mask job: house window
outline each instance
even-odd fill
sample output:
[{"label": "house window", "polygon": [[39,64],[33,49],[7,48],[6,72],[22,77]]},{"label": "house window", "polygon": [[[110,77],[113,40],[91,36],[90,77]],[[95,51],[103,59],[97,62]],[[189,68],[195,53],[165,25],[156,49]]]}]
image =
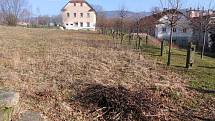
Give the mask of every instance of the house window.
[{"label": "house window", "polygon": [[80,3],[81,6],[83,6],[83,3]]},{"label": "house window", "polygon": [[76,6],[76,3],[74,3],[74,6]]},{"label": "house window", "polygon": [[90,13],[87,13],[87,17],[90,18]]},{"label": "house window", "polygon": [[166,32],[166,28],[162,28],[162,32]]},{"label": "house window", "polygon": [[72,26],[73,26],[73,24],[69,24]]},{"label": "house window", "polygon": [[75,26],[77,27],[78,26],[78,22],[75,22]]},{"label": "house window", "polygon": [[173,28],[173,32],[176,32],[176,28]]},{"label": "house window", "polygon": [[87,27],[90,27],[90,22],[87,22]]},{"label": "house window", "polygon": [[75,12],[74,14],[74,18],[76,18],[77,14]]},{"label": "house window", "polygon": [[83,22],[80,22],[80,26],[83,27]]},{"label": "house window", "polygon": [[83,13],[80,13],[81,18],[83,18]]},{"label": "house window", "polygon": [[66,24],[67,27],[69,24]]},{"label": "house window", "polygon": [[185,28],[181,31],[183,31],[183,33],[187,33],[187,29]]},{"label": "house window", "polygon": [[67,17],[70,17],[70,13],[67,13]]}]

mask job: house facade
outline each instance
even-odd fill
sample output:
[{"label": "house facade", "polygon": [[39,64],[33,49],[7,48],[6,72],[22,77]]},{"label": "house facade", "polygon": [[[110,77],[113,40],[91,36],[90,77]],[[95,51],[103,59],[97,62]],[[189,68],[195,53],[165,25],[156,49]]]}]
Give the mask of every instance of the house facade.
[{"label": "house facade", "polygon": [[[188,42],[192,41],[197,47],[200,51],[204,43],[206,48],[210,48],[212,39],[215,39],[215,11],[210,10],[204,11],[198,9],[196,10],[192,10],[192,9],[184,11],[179,11],[172,9],[169,10],[165,10],[161,12],[157,13],[152,14],[154,15],[147,16],[141,19],[141,23],[145,26],[144,27],[142,27],[147,29],[147,33],[161,40],[170,40],[171,28],[170,23],[171,17],[175,18],[172,36],[173,36],[173,43],[179,46],[184,48],[188,46]],[[203,30],[200,28],[204,28],[203,23],[207,25],[207,30],[204,34]],[[204,37],[204,42],[203,40]]]},{"label": "house facade", "polygon": [[62,18],[63,26],[66,28],[64,29],[73,30],[90,30],[95,31],[96,25],[96,12],[88,2],[84,0],[70,0],[63,8],[61,11],[62,11]]},{"label": "house facade", "polygon": [[170,22],[171,18],[173,15],[177,17],[174,23],[175,25],[173,29],[172,38],[173,36],[173,43],[177,45],[182,47],[186,47],[188,43],[188,42],[192,40],[193,30],[190,24],[190,22],[188,18],[182,12],[174,10],[166,10],[159,13],[156,13],[150,16],[146,17],[146,19],[143,18],[141,21],[144,23],[146,21],[153,23],[152,26],[154,31],[151,31],[154,33],[149,33],[152,35],[161,40],[166,40],[166,41],[170,40],[171,29]]},{"label": "house facade", "polygon": [[[173,36],[173,43],[178,45],[182,47],[186,47],[189,41],[191,41],[192,37],[193,31],[189,24],[189,20],[187,20],[187,19],[183,14],[179,14],[178,16],[179,20],[177,20],[176,25],[173,29],[172,38]],[[170,38],[171,29],[168,19],[169,21],[169,17],[168,15],[164,15],[158,20],[158,24],[155,27],[155,37],[162,40],[169,40]]]}]

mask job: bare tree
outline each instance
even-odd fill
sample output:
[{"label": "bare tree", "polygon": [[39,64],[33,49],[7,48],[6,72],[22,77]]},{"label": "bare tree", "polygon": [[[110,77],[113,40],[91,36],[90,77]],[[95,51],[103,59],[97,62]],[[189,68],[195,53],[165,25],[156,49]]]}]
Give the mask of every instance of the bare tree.
[{"label": "bare tree", "polygon": [[31,11],[30,11],[27,9],[23,9],[23,10],[20,14],[20,21],[28,23],[30,23],[30,22],[32,15]]},{"label": "bare tree", "polygon": [[2,24],[4,20],[2,11],[0,9],[0,24]]},{"label": "bare tree", "polygon": [[129,42],[129,46],[131,43],[131,39],[133,38],[132,31],[133,33],[136,27],[135,26],[135,20],[131,19],[127,19],[125,22],[125,29],[127,30]]},{"label": "bare tree", "polygon": [[38,19],[38,23],[39,25],[48,26],[50,22],[50,18],[51,19],[48,15],[43,15],[45,16],[39,16]]},{"label": "bare tree", "polygon": [[214,53],[213,55],[215,56],[215,15],[212,15],[211,18],[211,23],[209,33],[210,31],[210,39],[211,37],[210,44],[210,48],[212,53]]},{"label": "bare tree", "polygon": [[145,33],[147,33],[147,35],[149,35],[154,36],[155,30],[156,25],[159,24],[158,19],[159,18],[161,14],[159,14],[163,12],[154,12],[152,11],[153,14],[151,16],[147,16],[143,18],[140,19],[140,25],[142,26],[142,30],[141,31]]},{"label": "bare tree", "polygon": [[39,16],[41,16],[40,8],[38,6],[36,9],[37,15],[36,20],[36,24],[39,25]]},{"label": "bare tree", "polygon": [[97,28],[99,28],[100,29],[102,34],[105,34],[106,29],[105,31],[106,27],[106,19],[107,21],[106,15],[102,8],[97,8],[97,15],[98,13],[97,18],[97,23],[96,24]]},{"label": "bare tree", "polygon": [[210,30],[211,16],[209,14],[209,10],[207,14],[209,15],[203,16],[202,26],[200,27],[203,29],[201,29],[203,33],[203,42],[201,54],[201,59],[203,59],[205,51],[206,42],[206,38],[208,35],[209,30]]},{"label": "bare tree", "polygon": [[212,15],[212,10],[210,9],[206,10],[203,8],[202,10],[198,10],[200,11],[198,16],[194,18],[191,17],[190,19],[192,22],[191,21],[194,30],[196,31],[194,32],[198,32],[199,41],[200,39],[202,42],[201,54],[201,58],[202,60],[205,52],[207,38],[208,34],[211,29],[211,25],[212,19],[213,19],[211,15]]},{"label": "bare tree", "polygon": [[55,24],[55,26],[63,24],[62,23],[62,17],[59,13],[59,15],[53,16],[51,18],[51,22]]},{"label": "bare tree", "polygon": [[139,34],[141,30],[142,26],[140,25],[142,25],[141,20],[142,16],[141,16],[137,13],[135,17],[135,21],[134,19],[135,23],[134,25],[136,29],[137,30],[135,30],[137,34],[138,41],[137,46],[138,49],[140,49],[141,39],[142,39]]},{"label": "bare tree", "polygon": [[112,21],[114,21],[113,24],[114,34],[117,39],[118,39],[119,33],[120,35],[121,22],[118,18],[116,18]]},{"label": "bare tree", "polygon": [[119,14],[120,20],[120,29],[121,41],[121,45],[123,43],[124,33],[123,34],[124,28],[124,21],[128,14],[128,11],[124,8],[126,7],[122,7],[120,10]]},{"label": "bare tree", "polygon": [[151,9],[151,13],[154,14],[156,14],[162,12],[159,7],[152,7]]},{"label": "bare tree", "polygon": [[1,0],[0,3],[0,9],[3,15],[4,22],[6,22],[6,24],[11,25],[16,25],[18,21],[18,20],[20,17],[27,4],[26,0]]},{"label": "bare tree", "polygon": [[[168,6],[163,8],[168,8],[163,12],[162,12],[165,16],[166,14],[166,22],[163,24],[167,24],[170,28],[169,46],[168,57],[167,65],[170,66],[171,64],[172,47],[173,41],[173,29],[177,26],[178,22],[181,18],[182,17],[181,15],[183,14],[180,14],[179,9],[180,9],[182,4],[181,5],[181,0],[168,0],[166,1]],[[161,1],[163,0],[160,0],[162,5],[163,6],[164,6],[163,2]]]},{"label": "bare tree", "polygon": [[195,13],[195,9],[193,11],[192,8],[191,7],[189,11],[188,9],[188,18],[190,19],[192,28],[193,28],[193,35],[192,39],[196,41],[194,42],[197,46],[197,49],[200,50],[200,49],[199,47],[203,36],[202,35],[203,31],[202,33],[202,27],[203,29],[202,24],[203,16],[199,16],[201,15],[197,16],[197,17],[192,15],[192,14],[196,14],[191,12],[194,11]]}]

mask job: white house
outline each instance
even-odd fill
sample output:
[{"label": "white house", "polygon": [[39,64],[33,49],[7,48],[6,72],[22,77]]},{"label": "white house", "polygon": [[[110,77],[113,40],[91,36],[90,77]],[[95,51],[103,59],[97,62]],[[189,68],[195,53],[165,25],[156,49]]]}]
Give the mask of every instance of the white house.
[{"label": "white house", "polygon": [[[173,29],[173,43],[174,43],[180,46],[185,47],[186,47],[188,42],[192,40],[193,30],[190,24],[190,22],[186,16],[182,13],[178,11],[177,12],[177,21],[174,28]],[[173,13],[168,13],[172,10],[166,10],[168,11],[164,11],[162,14],[161,13],[157,19],[158,21],[156,25],[155,26],[155,37],[156,37],[163,40],[169,40],[170,38],[171,29],[170,24],[170,17],[173,15],[168,15]]]},{"label": "white house", "polygon": [[96,26],[96,12],[88,2],[84,0],[70,0],[63,8],[61,11],[62,11],[62,17],[63,25],[66,29],[79,30],[90,30],[94,31]]}]

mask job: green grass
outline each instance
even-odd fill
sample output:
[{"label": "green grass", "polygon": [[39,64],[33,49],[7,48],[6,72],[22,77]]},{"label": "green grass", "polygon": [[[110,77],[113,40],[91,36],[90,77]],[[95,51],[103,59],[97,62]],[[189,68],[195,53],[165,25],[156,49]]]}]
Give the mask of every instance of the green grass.
[{"label": "green grass", "polygon": [[[215,89],[215,58],[204,56],[204,58],[202,61],[200,54],[196,53],[195,54],[195,58],[193,67],[190,69],[189,70],[185,68],[186,64],[186,50],[182,49],[178,49],[174,48],[172,51],[171,65],[170,69],[171,69],[179,73],[183,76],[190,79],[190,80],[188,83],[191,88],[203,90],[210,90],[214,91]],[[158,62],[162,64],[162,65],[166,65],[167,61],[168,52],[168,48],[166,44],[165,49],[162,57],[159,55],[161,54],[160,49],[160,45],[152,45],[150,44],[146,45],[143,39],[143,42],[141,43],[142,53],[146,55],[153,59],[158,60]],[[131,45],[135,46],[135,42],[133,39],[133,44]]]}]

